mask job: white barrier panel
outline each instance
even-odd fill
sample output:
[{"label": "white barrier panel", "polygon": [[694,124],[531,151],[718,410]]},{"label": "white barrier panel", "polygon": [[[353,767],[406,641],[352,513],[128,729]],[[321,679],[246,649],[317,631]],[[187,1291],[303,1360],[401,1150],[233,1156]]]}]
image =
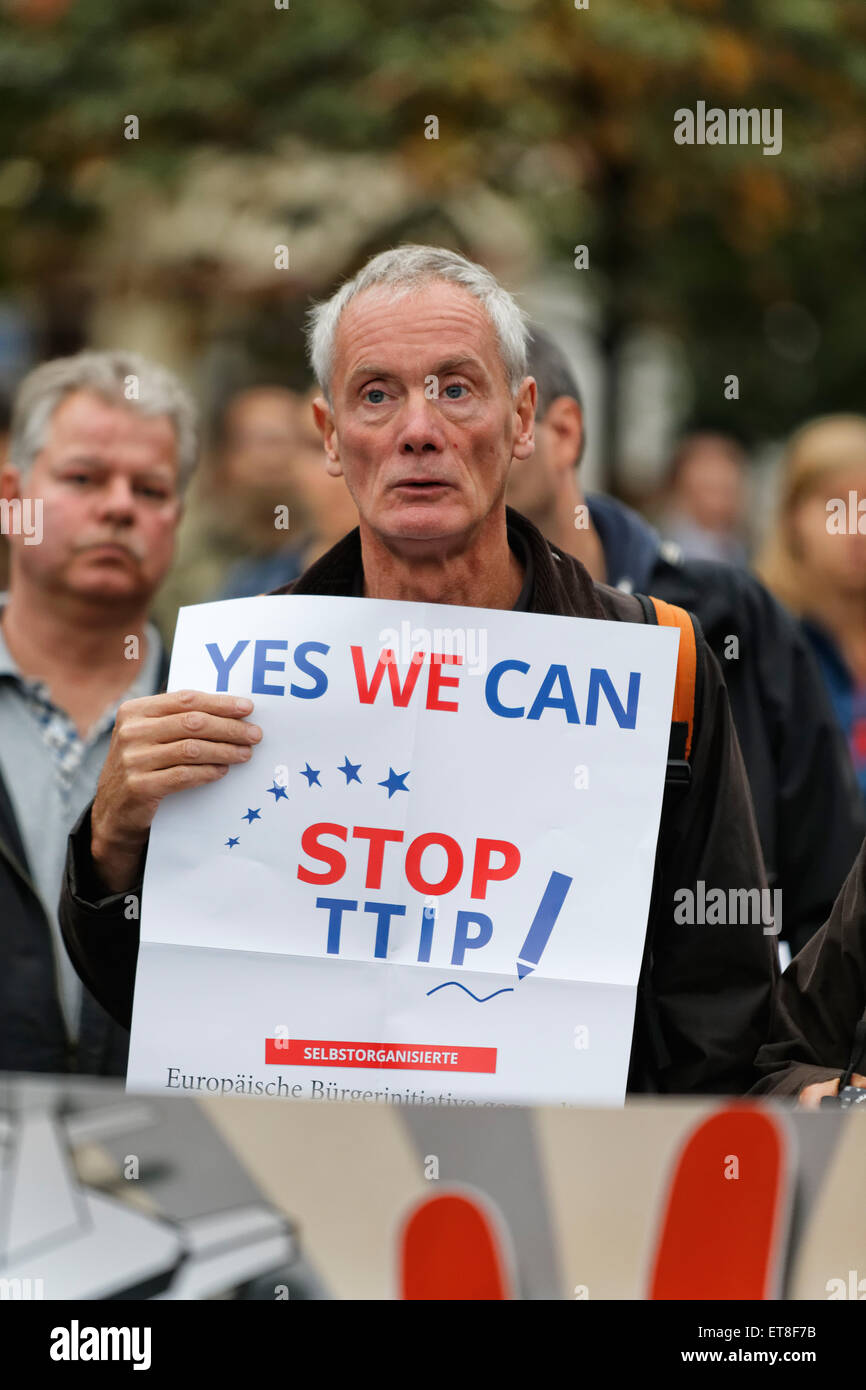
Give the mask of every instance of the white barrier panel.
[{"label": "white barrier panel", "polygon": [[[0,1296],[6,1298],[205,1297],[254,1283],[258,1297],[429,1298],[430,1280],[450,1281],[451,1295],[545,1299],[646,1299],[654,1286],[660,1297],[754,1297],[755,1279],[764,1279],[768,1296],[834,1300],[866,1294],[866,1223],[859,1200],[866,1163],[866,1123],[858,1111],[806,1114],[768,1104],[643,1100],[615,1109],[428,1109],[396,1104],[279,1103],[245,1098],[150,1098],[133,1101],[114,1083],[22,1078],[0,1084]],[[671,1183],[683,1154],[692,1154],[690,1202],[671,1224]],[[748,1134],[750,1125],[779,1143],[777,1168]],[[713,1222],[713,1209],[727,1205],[750,1218]],[[754,1241],[763,1221],[768,1234],[766,1259]],[[797,1224],[789,1230],[788,1215],[796,1197]],[[719,1295],[720,1270],[732,1292]]]}]

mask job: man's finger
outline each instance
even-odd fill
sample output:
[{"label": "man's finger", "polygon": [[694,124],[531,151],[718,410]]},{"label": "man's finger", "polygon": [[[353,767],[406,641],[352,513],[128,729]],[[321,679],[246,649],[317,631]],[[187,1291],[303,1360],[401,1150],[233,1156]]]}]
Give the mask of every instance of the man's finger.
[{"label": "man's finger", "polygon": [[193,710],[197,710],[226,717],[242,718],[252,712],[254,702],[247,697],[185,689],[174,692],[167,692],[124,702],[118,712],[119,716],[129,717],[143,715],[158,717]]},{"label": "man's finger", "polygon": [[212,782],[225,775],[229,769],[228,764],[204,764],[200,765],[183,765],[141,774],[136,777],[136,789],[143,801],[157,801],[175,792]]},{"label": "man's finger", "polygon": [[121,742],[134,748],[164,745],[191,738],[219,743],[246,745],[257,743],[261,737],[261,728],[239,717],[229,718],[196,710],[191,710],[183,713],[168,714],[158,719],[143,719],[139,717],[126,720],[118,729],[118,736]]},{"label": "man's finger", "polygon": [[177,766],[233,764],[248,761],[253,751],[250,744],[218,742],[194,738],[186,738],[174,742],[149,745],[139,750],[135,760],[135,771],[140,772],[165,770]]}]

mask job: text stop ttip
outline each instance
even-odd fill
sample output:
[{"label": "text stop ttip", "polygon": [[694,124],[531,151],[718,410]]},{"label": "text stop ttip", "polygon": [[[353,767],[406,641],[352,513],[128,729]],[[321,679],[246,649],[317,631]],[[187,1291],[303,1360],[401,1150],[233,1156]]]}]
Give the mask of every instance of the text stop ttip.
[{"label": "text stop ttip", "polygon": [[[470,868],[460,844],[453,836],[434,831],[418,835],[403,849],[404,833],[397,829],[357,825],[351,829],[351,840],[359,842],[358,852],[366,858],[364,888],[375,891],[380,888],[386,852],[402,855],[405,880],[414,891],[428,896],[449,894],[467,877],[468,898],[485,899],[489,883],[509,879],[518,871],[522,857],[516,845],[502,839],[476,838]],[[347,873],[350,833],[348,827],[332,822],[318,822],[306,828],[301,837],[302,852],[310,859],[327,867],[318,871],[300,863],[296,874],[302,882],[326,887],[339,883]],[[344,914],[361,911],[371,915],[372,958],[387,959],[391,918],[406,916],[406,905],[387,902],[368,902],[328,896],[316,898],[316,907],[328,914],[327,953],[339,955]],[[461,909],[456,915],[451,964],[462,965],[467,951],[480,949],[492,939],[493,921],[486,913]],[[436,912],[424,907],[419,926],[418,962],[429,962],[436,925]],[[426,877],[421,867],[424,853],[435,846],[445,852],[445,872],[436,880]],[[323,840],[326,836],[347,844],[347,853]]]}]

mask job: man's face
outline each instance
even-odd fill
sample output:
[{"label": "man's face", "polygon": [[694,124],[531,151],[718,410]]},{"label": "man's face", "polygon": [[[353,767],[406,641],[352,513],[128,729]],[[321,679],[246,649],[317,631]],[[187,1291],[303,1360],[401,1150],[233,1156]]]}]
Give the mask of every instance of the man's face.
[{"label": "man's face", "polygon": [[176,435],[168,416],[147,418],[130,409],[108,403],[89,391],[75,391],[64,399],[51,418],[46,443],[25,479],[10,465],[1,472],[2,495],[42,501],[43,531],[41,543],[28,546],[21,535],[10,537],[16,563],[31,582],[51,592],[99,599],[106,603],[144,600],[158,587],[171,561],[178,514]]},{"label": "man's face", "polygon": [[511,458],[527,458],[532,451],[535,383],[528,377],[512,398],[494,329],[479,301],[459,286],[437,281],[418,291],[395,299],[376,289],[361,293],[345,308],[338,327],[332,385],[333,409],[318,401],[313,409],[324,438],[330,472],[344,476],[364,524],[388,543],[429,551],[431,543],[455,541],[472,533],[502,501]]},{"label": "man's face", "polygon": [[282,388],[255,388],[236,395],[229,408],[226,421],[226,434],[222,460],[223,476],[228,487],[277,494],[291,490],[301,401],[294,393]]},{"label": "man's face", "polygon": [[711,531],[722,533],[736,530],[743,522],[746,500],[744,467],[728,449],[710,440],[696,447],[682,466],[676,489],[677,499],[684,510],[701,526]]},{"label": "man's face", "polygon": [[546,522],[554,511],[562,483],[563,473],[557,462],[559,439],[546,418],[535,423],[535,449],[531,458],[515,462],[508,476],[506,498],[507,504],[536,524]]}]

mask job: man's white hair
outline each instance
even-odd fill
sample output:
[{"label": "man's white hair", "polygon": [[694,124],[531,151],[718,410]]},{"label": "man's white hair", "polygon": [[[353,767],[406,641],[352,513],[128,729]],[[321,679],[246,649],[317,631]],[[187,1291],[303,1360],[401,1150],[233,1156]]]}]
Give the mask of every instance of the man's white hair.
[{"label": "man's white hair", "polygon": [[438,281],[453,283],[467,290],[481,303],[495,330],[510,390],[514,394],[526,375],[528,331],[525,314],[511,294],[503,288],[489,271],[456,252],[440,247],[410,244],[385,251],[375,256],[327,300],[314,305],[308,315],[307,339],[309,359],[319,385],[330,403],[337,330],[340,318],[348,303],[359,294],[375,287],[383,287],[392,297],[398,297]]},{"label": "man's white hair", "polygon": [[177,443],[178,491],[183,492],[196,466],[199,448],[199,427],[198,412],[192,396],[172,372],[137,353],[129,351],[83,351],[74,355],[50,360],[33,369],[23,380],[16,395],[10,429],[9,460],[25,478],[46,444],[52,416],[65,398],[76,391],[90,391],[109,403],[123,406],[148,417],[168,416],[173,426]]}]

